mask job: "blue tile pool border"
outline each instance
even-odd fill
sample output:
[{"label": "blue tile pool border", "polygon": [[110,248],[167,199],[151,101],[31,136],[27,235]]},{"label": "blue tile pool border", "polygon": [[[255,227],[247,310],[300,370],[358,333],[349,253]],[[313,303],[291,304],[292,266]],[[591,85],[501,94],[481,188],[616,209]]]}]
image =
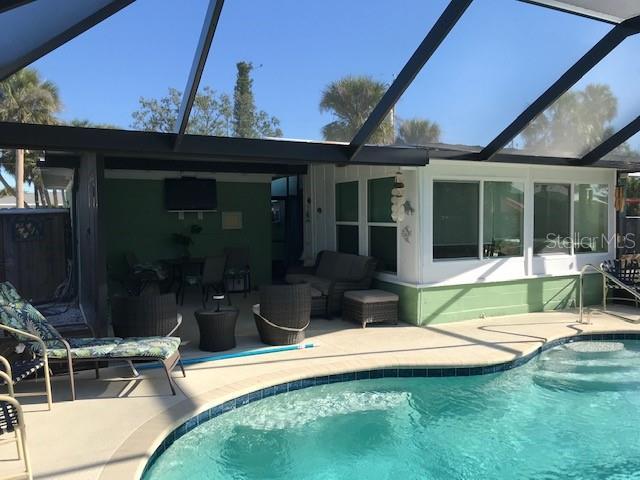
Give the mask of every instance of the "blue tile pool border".
[{"label": "blue tile pool border", "polygon": [[388,378],[448,377],[484,375],[498,373],[522,366],[541,353],[551,348],[564,344],[585,341],[640,340],[640,333],[593,333],[560,338],[547,342],[528,354],[510,361],[492,365],[471,367],[395,367],[364,370],[332,375],[301,379],[283,383],[257,390],[214,406],[187,420],[167,435],[147,461],[142,476],[143,477],[157,460],[173,443],[184,435],[198,426],[220,415],[253,402],[282,393],[328,384],[361,380]]}]

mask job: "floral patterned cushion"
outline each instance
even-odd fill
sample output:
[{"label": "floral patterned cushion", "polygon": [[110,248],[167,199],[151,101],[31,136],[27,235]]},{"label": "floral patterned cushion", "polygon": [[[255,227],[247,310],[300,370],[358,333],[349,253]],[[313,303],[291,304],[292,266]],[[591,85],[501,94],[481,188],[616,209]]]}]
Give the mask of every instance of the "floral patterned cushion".
[{"label": "floral patterned cushion", "polygon": [[147,357],[167,359],[177,351],[181,341],[179,337],[132,337],[124,339],[117,347],[110,351],[108,356],[111,358]]},{"label": "floral patterned cushion", "polygon": [[[124,339],[116,337],[106,337],[102,338],[71,338],[67,339],[71,349],[71,357],[75,359],[103,358],[107,359],[141,357],[145,357],[166,359],[176,352],[180,344],[180,339],[176,337],[133,337]],[[47,353],[49,358],[63,359],[67,357],[67,350],[60,341],[47,342]],[[36,353],[40,353],[40,346],[32,343],[32,350]]]},{"label": "floral patterned cushion", "polygon": [[[105,337],[103,338],[68,338],[67,340],[71,349],[71,357],[80,359],[85,358],[107,358],[110,352],[116,348],[123,340],[117,337]],[[47,354],[48,358],[62,359],[67,358],[67,351],[62,342],[56,341],[51,342],[46,342],[47,346]],[[32,350],[36,353],[40,353],[40,348],[38,344],[31,344]]]},{"label": "floral patterned cushion", "polygon": [[15,288],[10,282],[7,281],[0,283],[0,305],[4,305],[19,302],[24,300],[20,295]]},{"label": "floral patterned cushion", "polygon": [[[43,315],[34,307],[29,303],[23,300],[12,303],[0,304],[0,323],[7,326],[30,333],[39,337],[44,340],[52,340],[62,338],[55,328],[49,324]],[[11,335],[19,341],[27,341],[26,337],[16,334]]]}]

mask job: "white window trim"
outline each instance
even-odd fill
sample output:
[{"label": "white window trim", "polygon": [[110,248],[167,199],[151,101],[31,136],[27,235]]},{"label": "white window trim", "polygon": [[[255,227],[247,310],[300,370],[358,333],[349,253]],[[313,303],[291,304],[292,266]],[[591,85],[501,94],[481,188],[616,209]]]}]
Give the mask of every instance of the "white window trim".
[{"label": "white window trim", "polygon": [[[431,208],[433,210],[434,205],[433,192],[433,185],[440,182],[447,183],[473,183],[479,185],[478,200],[478,257],[470,257],[436,258],[432,256],[432,261],[436,263],[447,262],[461,262],[468,261],[493,262],[510,258],[523,259],[525,256],[525,213],[528,203],[526,198],[527,180],[522,178],[514,177],[503,177],[479,176],[475,179],[468,177],[434,176],[431,183],[432,187]],[[523,209],[520,241],[522,246],[520,255],[516,255],[501,257],[484,257],[484,187],[486,182],[501,183],[513,183],[518,184],[522,187],[523,197]],[[435,217],[432,211],[431,239],[432,250],[433,248],[433,239],[435,230],[433,222]]]},{"label": "white window trim", "polygon": [[[609,183],[593,181],[594,182],[584,181],[533,180],[532,185],[532,195],[535,199],[535,184],[570,185],[570,191],[569,197],[570,207],[570,223],[569,227],[571,243],[569,253],[558,252],[558,253],[549,252],[543,253],[532,253],[533,257],[547,258],[568,257],[572,257],[576,256],[585,257],[589,255],[600,256],[609,252],[609,250],[602,252],[576,252],[574,243],[575,235],[575,189],[576,185],[606,185],[608,190],[607,203],[606,238],[612,238],[610,227],[611,220],[612,192],[612,188]],[[535,201],[532,207],[532,217],[533,227],[535,224]]]},{"label": "white window trim", "polygon": [[[343,221],[335,220],[333,231],[334,235],[334,243],[336,251],[338,251],[338,230],[337,225],[357,226],[360,230],[360,221]],[[360,206],[360,196],[359,194],[360,184],[359,180],[345,180],[347,181],[334,182],[333,194],[334,200],[334,209],[338,208],[335,201],[337,194],[337,187],[339,184],[352,183],[357,183],[358,190],[357,199],[358,204],[357,206],[358,216],[359,218]],[[358,249],[360,250],[361,246],[360,245],[360,232],[358,232]],[[334,212],[336,219],[337,217],[337,212]]]},{"label": "white window trim", "polygon": [[[362,180],[363,185],[364,207],[364,212],[365,234],[366,242],[362,251],[366,252],[366,255],[371,256],[370,241],[370,227],[393,227],[396,231],[396,271],[381,271],[377,274],[390,278],[396,279],[398,276],[399,264],[398,260],[399,244],[398,225],[394,222],[370,222],[369,219],[368,184],[370,180],[384,179],[389,178],[395,178],[395,176],[387,174],[385,175],[368,177]],[[389,204],[389,208],[391,208],[391,204]]]}]

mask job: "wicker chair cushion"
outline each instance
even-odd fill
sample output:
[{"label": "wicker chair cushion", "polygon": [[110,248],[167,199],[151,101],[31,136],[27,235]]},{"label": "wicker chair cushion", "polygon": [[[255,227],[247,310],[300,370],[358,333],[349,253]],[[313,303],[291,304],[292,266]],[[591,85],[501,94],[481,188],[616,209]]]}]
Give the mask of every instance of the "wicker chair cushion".
[{"label": "wicker chair cushion", "polygon": [[316,278],[318,278],[311,274],[297,273],[293,273],[285,275],[285,282],[288,284],[311,283],[311,280]]},{"label": "wicker chair cushion", "polygon": [[315,288],[312,287],[310,288],[311,298],[319,298],[323,296],[322,292],[319,290]]},{"label": "wicker chair cushion", "polygon": [[399,298],[397,294],[381,290],[375,290],[371,290],[349,291],[344,293],[344,297],[352,300],[358,302],[367,304],[371,303],[390,302],[397,302]]},{"label": "wicker chair cushion", "polygon": [[293,285],[302,283],[306,283],[310,284],[311,288],[320,291],[324,295],[328,295],[332,284],[332,280],[327,278],[322,278],[317,276],[306,274],[291,274],[286,277],[286,283]]},{"label": "wicker chair cushion", "polygon": [[350,271],[352,255],[337,253],[339,252],[325,251],[320,260],[316,273],[320,277],[333,279],[336,278],[345,278]]},{"label": "wicker chair cushion", "polygon": [[371,263],[373,258],[366,256],[362,256],[350,255],[351,259],[350,268],[345,280],[356,281],[361,279],[367,274]]},{"label": "wicker chair cushion", "polygon": [[165,360],[170,357],[178,350],[181,340],[177,337],[130,337],[122,340],[116,347],[111,350],[107,356],[111,358],[150,357],[151,358],[157,358]]}]

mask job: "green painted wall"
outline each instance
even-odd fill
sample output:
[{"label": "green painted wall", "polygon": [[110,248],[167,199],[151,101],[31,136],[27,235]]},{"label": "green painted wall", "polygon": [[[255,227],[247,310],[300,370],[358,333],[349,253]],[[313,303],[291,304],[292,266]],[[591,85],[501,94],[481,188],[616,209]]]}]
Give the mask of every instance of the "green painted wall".
[{"label": "green painted wall", "polygon": [[[579,302],[577,283],[578,276],[537,278],[504,282],[423,288],[419,289],[381,281],[377,282],[379,288],[397,293],[400,297],[399,315],[402,321],[418,325],[445,323],[479,318],[483,316],[495,316],[564,309],[577,306]],[[585,305],[593,305],[602,302],[602,283],[600,275],[587,275],[585,279]]]},{"label": "green painted wall", "polygon": [[[126,270],[124,255],[126,251],[133,251],[141,261],[153,261],[166,258],[174,258],[182,255],[182,249],[172,242],[172,233],[184,233],[192,224],[200,224],[204,230],[194,237],[194,243],[190,248],[191,256],[219,255],[225,246],[249,246],[251,255],[252,284],[271,283],[271,226],[270,183],[233,183],[217,182],[218,211],[205,213],[203,220],[198,220],[196,213],[185,213],[185,220],[179,220],[177,213],[164,210],[163,182],[158,180],[107,179],[105,183],[105,199],[103,203],[106,213],[107,249],[107,263],[111,274],[122,275]],[[243,215],[243,228],[239,230],[221,230],[221,211],[241,211]]]}]

